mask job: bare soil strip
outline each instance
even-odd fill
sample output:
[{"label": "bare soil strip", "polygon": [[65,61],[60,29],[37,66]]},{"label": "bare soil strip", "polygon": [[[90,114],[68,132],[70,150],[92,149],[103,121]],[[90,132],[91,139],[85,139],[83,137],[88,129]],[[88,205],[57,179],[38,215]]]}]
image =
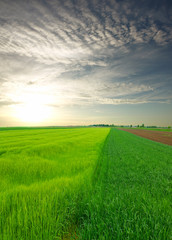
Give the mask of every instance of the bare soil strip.
[{"label": "bare soil strip", "polygon": [[120,130],[123,130],[134,134],[151,140],[166,144],[172,146],[172,132],[155,131],[151,130],[135,129],[128,129],[120,128]]}]

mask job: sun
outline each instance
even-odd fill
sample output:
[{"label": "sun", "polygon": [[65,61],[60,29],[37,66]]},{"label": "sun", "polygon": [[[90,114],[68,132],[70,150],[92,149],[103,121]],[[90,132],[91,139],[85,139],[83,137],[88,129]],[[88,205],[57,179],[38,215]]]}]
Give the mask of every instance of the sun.
[{"label": "sun", "polygon": [[50,114],[50,111],[47,106],[35,104],[24,104],[22,105],[17,107],[16,110],[16,114],[15,114],[17,118],[21,120],[22,122],[35,123],[43,122],[43,121],[47,120]]},{"label": "sun", "polygon": [[14,114],[16,118],[23,122],[28,123],[41,123],[47,120],[51,117],[51,108],[46,102],[46,97],[41,95],[30,94],[26,96],[25,96],[21,104],[18,104],[14,109]]}]

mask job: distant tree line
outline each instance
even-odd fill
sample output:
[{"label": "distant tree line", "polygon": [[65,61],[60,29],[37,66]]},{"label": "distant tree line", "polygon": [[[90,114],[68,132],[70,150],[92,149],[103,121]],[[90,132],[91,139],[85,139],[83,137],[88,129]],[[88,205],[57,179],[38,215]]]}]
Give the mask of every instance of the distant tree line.
[{"label": "distant tree line", "polygon": [[171,126],[165,127],[161,127],[153,125],[147,126],[146,127],[144,123],[143,122],[140,126],[139,124],[134,126],[132,124],[130,125],[122,125],[108,124],[97,124],[89,125],[89,127],[127,127],[134,128],[132,127],[143,128],[166,128],[171,129]]},{"label": "distant tree line", "polygon": [[94,125],[90,125],[88,126],[97,127],[115,127],[115,125],[113,124],[92,124]]}]

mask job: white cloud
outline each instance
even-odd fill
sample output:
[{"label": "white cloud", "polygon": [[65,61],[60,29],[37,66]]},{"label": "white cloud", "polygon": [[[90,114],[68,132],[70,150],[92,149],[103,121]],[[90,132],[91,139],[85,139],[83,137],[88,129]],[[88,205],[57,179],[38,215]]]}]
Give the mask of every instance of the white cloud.
[{"label": "white cloud", "polygon": [[[144,82],[143,76],[136,77],[143,69],[148,58],[155,60],[152,56],[153,50],[146,50],[148,44],[152,41],[156,44],[161,47],[172,41],[172,33],[171,28],[165,25],[165,18],[161,17],[163,25],[159,27],[154,20],[155,12],[151,10],[144,14],[130,3],[130,1],[124,1],[123,5],[115,1],[110,1],[105,2],[101,5],[98,0],[92,1],[81,0],[77,5],[73,5],[71,1],[47,1],[46,4],[40,1],[31,1],[27,3],[23,1],[1,1],[0,6],[0,14],[2,23],[0,26],[0,52],[1,56],[0,71],[0,79],[6,79],[1,88],[2,95],[4,103],[23,101],[17,97],[35,91],[39,94],[52,95],[53,99],[47,104],[92,104],[96,103],[107,104],[113,104],[147,102],[151,101],[151,94],[148,98],[139,99],[138,95],[134,100],[132,96],[139,93],[152,92],[156,87],[154,83]],[[138,49],[132,54],[129,54],[132,48]],[[146,47],[140,50],[140,46],[145,45]]]}]

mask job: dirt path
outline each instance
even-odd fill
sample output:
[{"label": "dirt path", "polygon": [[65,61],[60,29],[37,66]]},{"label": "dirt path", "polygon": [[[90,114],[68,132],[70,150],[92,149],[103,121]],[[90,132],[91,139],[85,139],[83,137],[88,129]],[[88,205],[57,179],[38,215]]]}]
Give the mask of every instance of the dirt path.
[{"label": "dirt path", "polygon": [[120,130],[126,131],[142,137],[155,141],[166,144],[172,146],[172,132],[155,131],[151,130],[135,129],[130,129],[120,128]]}]

